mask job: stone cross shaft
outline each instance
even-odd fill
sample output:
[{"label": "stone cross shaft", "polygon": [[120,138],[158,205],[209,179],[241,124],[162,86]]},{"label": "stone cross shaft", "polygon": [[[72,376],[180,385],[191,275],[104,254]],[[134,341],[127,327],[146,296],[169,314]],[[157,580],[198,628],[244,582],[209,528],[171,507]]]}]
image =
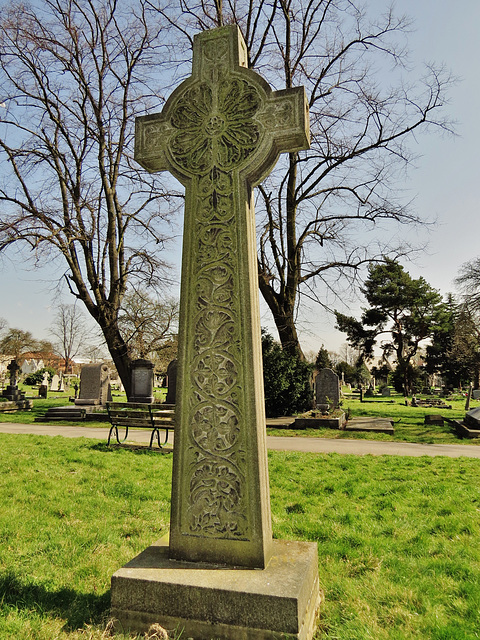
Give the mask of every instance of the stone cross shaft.
[{"label": "stone cross shaft", "polygon": [[162,113],[136,118],[135,159],[150,172],[169,170],[186,188],[181,291],[176,417],[169,552],[171,559],[265,568],[271,553],[272,540],[266,447],[255,228],[252,190],[272,169],[280,153],[309,148],[308,108],[303,87],[274,92],[260,76],[247,68],[247,49],[238,27],[233,25],[198,34],[194,41],[192,75],[176,89],[166,103]]}]

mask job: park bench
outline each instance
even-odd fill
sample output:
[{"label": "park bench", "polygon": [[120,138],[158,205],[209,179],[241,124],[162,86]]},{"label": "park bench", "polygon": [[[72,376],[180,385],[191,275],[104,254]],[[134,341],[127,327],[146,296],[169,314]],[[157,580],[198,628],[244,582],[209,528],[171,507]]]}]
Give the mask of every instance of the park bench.
[{"label": "park bench", "polygon": [[[108,402],[107,407],[108,414],[111,425],[108,437],[108,446],[114,433],[118,444],[122,444],[127,439],[129,429],[133,428],[152,429],[149,447],[153,447],[154,437],[156,439],[160,448],[167,443],[169,430],[174,430],[174,404],[156,404]],[[160,429],[165,430],[165,439],[161,444]],[[125,429],[125,433],[123,439],[120,438],[119,429]]]}]

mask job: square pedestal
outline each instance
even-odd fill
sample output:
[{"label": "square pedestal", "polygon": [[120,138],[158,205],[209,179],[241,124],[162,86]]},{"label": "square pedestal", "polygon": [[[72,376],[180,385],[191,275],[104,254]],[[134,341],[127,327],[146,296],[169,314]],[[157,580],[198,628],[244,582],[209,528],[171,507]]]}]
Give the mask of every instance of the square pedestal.
[{"label": "square pedestal", "polygon": [[273,540],[273,557],[265,569],[250,569],[174,561],[168,558],[168,541],[163,539],[148,548],[112,576],[111,593],[111,614],[117,621],[117,629],[143,633],[154,623],[161,624],[172,636],[175,631],[178,638],[182,631],[182,637],[207,640],[214,638],[252,640],[286,637],[308,640],[315,630],[316,615],[320,602],[318,574],[317,544],[313,543]]}]

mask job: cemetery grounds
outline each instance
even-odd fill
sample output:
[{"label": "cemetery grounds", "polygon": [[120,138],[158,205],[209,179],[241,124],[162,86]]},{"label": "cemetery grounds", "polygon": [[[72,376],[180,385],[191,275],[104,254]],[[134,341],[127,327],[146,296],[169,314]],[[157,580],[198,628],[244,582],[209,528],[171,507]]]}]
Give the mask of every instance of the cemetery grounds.
[{"label": "cemetery grounds", "polygon": [[[350,456],[271,451],[269,459],[273,528],[275,538],[314,541],[318,543],[320,584],[325,594],[316,638],[334,640],[404,640],[416,638],[439,640],[468,640],[480,637],[480,460],[464,458],[406,458],[394,456]],[[0,499],[0,639],[39,640],[101,639],[111,637],[108,614],[110,578],[113,572],[167,531],[169,515],[171,456],[143,449],[108,448],[104,441],[0,434]],[[433,442],[459,442],[448,428],[423,426],[424,409],[389,403],[351,400],[351,413],[373,411],[399,419],[394,438],[435,438]],[[465,397],[452,401],[451,416],[463,417]],[[381,433],[374,438],[392,439]]]}]

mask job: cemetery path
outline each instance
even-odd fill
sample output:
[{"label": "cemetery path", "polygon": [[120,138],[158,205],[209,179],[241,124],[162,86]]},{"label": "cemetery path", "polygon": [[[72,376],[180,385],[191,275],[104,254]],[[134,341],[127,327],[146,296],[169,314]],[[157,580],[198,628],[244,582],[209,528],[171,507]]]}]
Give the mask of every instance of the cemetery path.
[{"label": "cemetery path", "polygon": [[[267,448],[272,450],[363,455],[391,455],[419,457],[424,456],[439,456],[480,458],[480,446],[464,444],[441,445],[349,439],[330,439],[301,437],[267,436]],[[15,434],[30,434],[69,437],[84,437],[106,441],[109,427],[100,428],[92,427],[32,424],[0,423],[0,433]],[[129,442],[148,444],[150,437],[150,431],[135,430],[129,433]],[[173,443],[173,434],[169,435],[169,444]]]}]

